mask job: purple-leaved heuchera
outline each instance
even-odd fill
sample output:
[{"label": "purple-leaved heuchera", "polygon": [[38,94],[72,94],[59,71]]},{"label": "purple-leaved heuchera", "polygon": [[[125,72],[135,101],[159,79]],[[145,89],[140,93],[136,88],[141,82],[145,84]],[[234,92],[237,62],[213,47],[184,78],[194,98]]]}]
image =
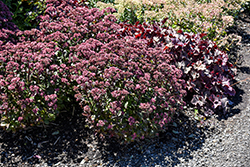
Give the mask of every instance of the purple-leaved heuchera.
[{"label": "purple-leaved heuchera", "polygon": [[171,28],[163,26],[167,19],[167,18],[161,21],[150,24],[145,23],[141,24],[137,23],[133,25],[125,23],[120,23],[121,29],[118,36],[122,38],[129,36],[132,36],[138,39],[143,39],[147,40],[147,45],[153,47],[159,47],[164,48],[165,52],[173,57],[170,64],[173,64],[183,71],[181,78],[186,81],[186,85],[187,97],[185,102],[189,102],[202,111],[205,116],[210,116],[215,112],[223,111],[225,114],[228,110],[228,96],[234,96],[236,92],[230,85],[231,82],[236,74],[236,67],[229,63],[227,54],[219,49],[215,43],[204,38],[207,34],[196,34],[183,32],[182,30],[176,31]]}]

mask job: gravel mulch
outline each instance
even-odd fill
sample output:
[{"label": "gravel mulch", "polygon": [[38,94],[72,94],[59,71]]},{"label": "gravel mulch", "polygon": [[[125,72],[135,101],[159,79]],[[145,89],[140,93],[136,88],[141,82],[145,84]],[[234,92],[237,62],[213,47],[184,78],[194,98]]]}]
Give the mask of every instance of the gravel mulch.
[{"label": "gravel mulch", "polygon": [[233,102],[230,112],[225,116],[221,115],[215,115],[209,119],[209,126],[205,127],[200,127],[198,122],[194,118],[190,106],[181,113],[173,124],[169,127],[168,131],[152,141],[145,141],[141,143],[133,143],[127,146],[119,145],[116,141],[108,139],[101,140],[93,135],[90,130],[85,128],[83,119],[78,109],[75,109],[74,115],[70,115],[64,113],[52,124],[48,126],[35,127],[27,129],[22,132],[18,132],[14,134],[0,130],[0,166],[80,166],[84,167],[97,166],[129,166],[133,167],[142,166],[179,166],[186,166],[229,167],[233,166],[238,167],[250,167],[250,97],[250,73],[250,15],[246,13],[241,15],[240,19],[236,22],[239,24],[230,31],[243,37],[242,44],[231,52],[244,61],[238,65],[238,73],[236,77],[235,83],[238,82],[234,87],[238,93],[230,100]]}]

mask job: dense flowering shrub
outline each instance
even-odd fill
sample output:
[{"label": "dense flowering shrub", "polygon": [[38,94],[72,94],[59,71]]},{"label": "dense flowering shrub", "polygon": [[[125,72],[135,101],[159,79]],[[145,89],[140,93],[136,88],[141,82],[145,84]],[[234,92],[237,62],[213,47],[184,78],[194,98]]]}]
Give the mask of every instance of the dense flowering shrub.
[{"label": "dense flowering shrub", "polygon": [[16,42],[15,37],[15,32],[19,30],[18,29],[16,25],[12,22],[12,14],[9,10],[7,6],[2,2],[0,0],[0,50],[2,49],[2,45],[3,45],[8,42]]},{"label": "dense flowering shrub", "polygon": [[164,53],[163,48],[151,48],[147,46],[146,40],[140,40],[133,37],[119,38],[117,34],[121,27],[116,23],[116,18],[108,13],[115,12],[111,8],[101,11],[95,8],[91,9],[74,4],[74,1],[59,0],[47,0],[45,15],[41,17],[40,30],[34,29],[16,33],[19,40],[18,44],[8,43],[4,45],[5,50],[0,51],[0,73],[1,94],[0,99],[1,125],[13,130],[32,124],[46,123],[54,119],[62,109],[68,109],[64,105],[76,99],[83,109],[83,113],[90,127],[94,127],[97,132],[118,138],[127,142],[146,137],[153,137],[158,133],[165,130],[173,115],[181,109],[184,104],[182,97],[186,93],[182,88],[185,80],[180,79],[182,72],[169,62],[173,59],[172,55]]},{"label": "dense flowering shrub", "polygon": [[91,56],[82,63],[81,74],[77,79],[78,85],[75,90],[80,92],[74,96],[80,101],[84,110],[84,114],[89,122],[101,132],[109,132],[110,135],[129,141],[146,137],[154,137],[160,131],[165,130],[172,117],[183,105],[182,96],[186,94],[182,87],[184,80],[180,80],[181,71],[174,66],[168,64],[172,57],[167,54],[163,54],[163,48],[151,48],[147,47],[145,42],[130,37],[123,39],[118,39],[103,45],[98,42],[98,46],[95,40],[91,39],[83,43],[72,48],[71,52],[73,52],[81,50],[81,55],[84,56],[91,51]]},{"label": "dense flowering shrub", "polygon": [[[14,130],[17,128],[33,124],[47,123],[55,118],[59,112],[69,106],[68,103],[73,103],[72,99],[74,95],[70,81],[71,77],[70,71],[71,59],[75,59],[74,55],[69,56],[69,45],[74,45],[78,42],[80,42],[93,36],[94,38],[95,33],[89,33],[99,26],[97,25],[90,25],[91,20],[83,20],[84,17],[91,19],[94,17],[95,11],[83,8],[77,14],[77,11],[71,11],[75,14],[73,19],[70,18],[71,12],[70,10],[73,10],[74,3],[70,3],[73,1],[66,1],[58,2],[48,1],[46,13],[40,25],[40,30],[36,29],[16,32],[18,40],[18,44],[8,43],[3,44],[4,50],[0,51],[0,61],[1,95],[0,99],[1,111],[1,126],[5,127],[9,130]],[[53,13],[55,8],[53,4],[67,9],[68,18],[60,17],[58,16],[59,21],[54,17]],[[102,18],[101,11],[99,15],[95,15],[96,21],[100,21]],[[77,16],[86,15],[82,18]],[[64,13],[57,13],[62,16]],[[79,37],[79,41],[75,40]],[[107,23],[106,26],[111,25]]]},{"label": "dense flowering shrub", "polygon": [[9,43],[5,45],[5,50],[0,52],[1,72],[0,78],[1,90],[1,109],[1,125],[6,127],[9,130],[15,130],[16,128],[28,126],[33,124],[48,123],[48,121],[54,120],[58,113],[57,106],[59,104],[58,97],[62,92],[67,95],[68,92],[64,93],[65,90],[70,91],[68,87],[69,83],[66,78],[67,74],[65,70],[65,66],[62,62],[61,65],[56,58],[56,51],[60,50],[58,46],[55,42],[44,42],[24,41],[16,44],[16,45]]},{"label": "dense flowering shrub", "polygon": [[191,103],[204,112],[205,116],[209,116],[214,113],[218,109],[223,109],[225,114],[227,110],[228,99],[227,96],[232,96],[235,94],[235,90],[230,86],[230,82],[234,77],[237,69],[232,64],[228,62],[228,55],[224,52],[218,49],[217,45],[213,41],[202,39],[206,34],[202,34],[184,33],[182,30],[176,31],[170,28],[163,26],[166,20],[165,18],[161,23],[147,24],[138,24],[134,25],[121,23],[122,28],[120,32],[120,37],[133,36],[140,39],[145,39],[148,41],[148,45],[152,47],[163,47],[166,53],[171,55],[175,58],[170,61],[183,71],[182,79],[186,80],[186,88],[188,97],[191,97]]}]

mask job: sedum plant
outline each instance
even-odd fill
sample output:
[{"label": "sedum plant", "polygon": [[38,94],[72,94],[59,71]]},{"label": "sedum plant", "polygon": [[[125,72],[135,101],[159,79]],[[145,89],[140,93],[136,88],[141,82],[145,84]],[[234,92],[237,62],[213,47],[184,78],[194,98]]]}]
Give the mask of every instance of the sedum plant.
[{"label": "sedum plant", "polygon": [[101,11],[95,8],[89,9],[67,0],[47,0],[45,15],[41,17],[41,22],[38,29],[17,32],[17,37],[19,41],[17,44],[9,43],[4,44],[5,50],[0,51],[0,80],[1,88],[0,105],[1,125],[8,130],[14,130],[28,126],[38,124],[49,123],[63,110],[70,112],[68,105],[76,100],[81,106],[88,125],[102,135],[118,138],[122,142],[129,142],[149,137],[154,137],[160,132],[165,130],[173,115],[181,109],[184,104],[182,96],[186,94],[183,88],[184,80],[180,79],[182,72],[173,65],[169,64],[173,56],[164,52],[163,48],[158,47],[152,48],[148,47],[146,40],[138,39],[131,37],[121,38],[116,35],[122,27],[116,23],[116,19],[111,13],[115,11],[110,8]]},{"label": "sedum plant", "polygon": [[145,39],[149,42],[147,44],[152,47],[163,47],[166,53],[171,55],[175,58],[171,60],[171,63],[175,65],[182,70],[183,74],[181,78],[186,81],[186,87],[187,95],[186,102],[189,102],[199,109],[206,116],[210,116],[215,112],[223,111],[225,114],[228,110],[228,102],[229,104],[228,96],[232,96],[235,95],[235,90],[229,84],[236,74],[236,69],[232,64],[228,62],[228,56],[225,52],[221,51],[215,43],[209,40],[203,39],[207,34],[196,34],[183,32],[182,30],[176,31],[171,28],[164,26],[166,19],[160,23],[148,24],[145,23],[141,24],[138,23],[134,25],[121,23],[122,28],[120,32],[120,37],[134,36],[139,39]]},{"label": "sedum plant", "polygon": [[181,76],[181,70],[177,69],[174,65],[168,65],[172,58],[169,54],[164,54],[162,48],[148,48],[144,40],[137,40],[132,37],[122,39],[118,39],[103,45],[102,44],[96,45],[94,40],[90,40],[83,43],[72,48],[73,54],[81,48],[82,56],[86,56],[88,52],[92,52],[91,56],[85,60],[81,70],[81,74],[77,80],[78,84],[73,90],[79,91],[75,96],[83,108],[86,117],[91,126],[97,129],[104,134],[108,133],[111,137],[113,136],[126,142],[141,139],[145,137],[154,137],[161,131],[165,130],[173,115],[181,109],[183,104],[182,97],[186,93],[182,88],[184,81],[178,78]]},{"label": "sedum plant", "polygon": [[53,81],[59,78],[56,74],[54,69],[56,65],[53,62],[53,56],[58,48],[56,44],[52,42],[48,43],[25,41],[15,44],[7,43],[4,50],[0,52],[0,60],[1,64],[0,68],[1,76],[0,74],[1,94],[1,108],[0,106],[1,114],[1,126],[5,127],[8,130],[13,130],[35,124],[46,123],[49,121],[53,120],[58,113],[57,108],[57,91],[54,87],[64,87],[64,83],[62,83]]},{"label": "sedum plant", "polygon": [[[40,24],[40,30],[36,29],[15,32],[16,37],[19,41],[15,44],[10,42],[0,41],[3,49],[0,50],[0,81],[1,89],[0,104],[1,126],[8,130],[14,130],[32,125],[47,123],[54,120],[59,113],[63,110],[69,110],[68,105],[76,103],[74,99],[73,85],[74,80],[71,80],[70,70],[72,57],[69,57],[69,45],[75,45],[77,43],[94,36],[94,33],[88,33],[84,30],[88,29],[93,30],[93,26],[88,25],[88,21],[75,16],[74,20],[71,25],[72,19],[61,17],[61,21],[56,21],[57,19],[51,10],[55,9],[52,5],[61,5],[62,8],[70,6],[72,8],[76,5],[71,1],[63,1],[59,2],[47,1],[47,6],[46,15],[42,17],[42,21]],[[86,17],[94,15],[94,11],[91,11],[84,7],[83,10]],[[75,39],[81,36],[81,41]],[[96,19],[103,16],[99,15]],[[52,20],[48,20],[50,16]],[[62,28],[60,33],[60,28]]]}]

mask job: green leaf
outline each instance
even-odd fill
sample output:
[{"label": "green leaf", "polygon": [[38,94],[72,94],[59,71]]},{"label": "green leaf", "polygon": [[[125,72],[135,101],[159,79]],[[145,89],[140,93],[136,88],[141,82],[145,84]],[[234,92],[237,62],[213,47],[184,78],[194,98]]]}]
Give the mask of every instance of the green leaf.
[{"label": "green leaf", "polygon": [[52,135],[58,135],[59,133],[58,129],[57,131],[53,132]]},{"label": "green leaf", "polygon": [[47,119],[43,122],[47,125],[49,124],[49,121]]},{"label": "green leaf", "polygon": [[49,113],[49,118],[55,119],[55,115],[51,113]]},{"label": "green leaf", "polygon": [[194,136],[196,135],[192,134],[187,137],[191,138],[196,137]]},{"label": "green leaf", "polygon": [[180,132],[173,130],[172,131],[173,133],[177,134],[181,133]]},{"label": "green leaf", "polygon": [[177,127],[177,125],[174,121],[173,123],[173,126],[176,127]]},{"label": "green leaf", "polygon": [[198,113],[198,109],[194,109],[195,113],[196,116]]},{"label": "green leaf", "polygon": [[125,108],[126,110],[128,106],[128,102],[126,102],[124,106]]}]

